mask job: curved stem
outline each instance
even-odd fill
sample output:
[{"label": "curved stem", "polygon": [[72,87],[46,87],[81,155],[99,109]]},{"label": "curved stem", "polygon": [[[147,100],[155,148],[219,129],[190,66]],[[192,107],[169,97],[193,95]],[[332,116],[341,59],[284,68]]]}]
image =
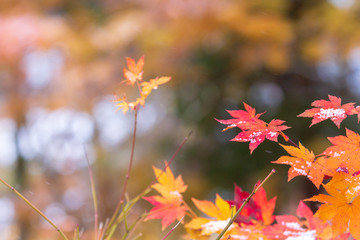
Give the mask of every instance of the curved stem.
[{"label": "curved stem", "polygon": [[90,179],[91,189],[93,201],[94,209],[94,240],[100,239],[98,237],[98,206],[97,197],[94,180],[92,168],[91,169],[90,162],[85,148],[84,146],[84,151],[88,166],[88,170]]},{"label": "curved stem", "polygon": [[[118,206],[111,219],[108,226],[109,226],[107,231],[106,234],[106,239],[110,239],[114,232],[116,227],[115,225],[119,224],[123,218],[123,215],[117,217],[116,215],[117,215],[121,205],[123,204],[123,202],[119,202]],[[143,191],[130,201],[131,203],[130,209],[139,199],[140,199],[151,191],[151,187],[158,179],[161,175],[163,173],[159,173],[161,174],[153,180]],[[188,140],[192,132],[190,132],[187,137],[184,138],[184,139],[175,152],[171,158],[168,164],[164,167],[162,172],[164,172],[166,169],[173,161],[179,152]]]},{"label": "curved stem", "polygon": [[122,201],[125,195],[127,188],[128,181],[130,176],[131,169],[132,169],[134,153],[136,138],[137,123],[137,119],[138,107],[136,107],[135,110],[134,123],[134,127],[132,141],[132,145],[130,159],[128,168],[127,173],[126,175],[124,184],[122,193],[120,197],[120,200],[118,206],[120,206]]},{"label": "curved stem", "polygon": [[165,236],[161,239],[164,240],[178,227],[178,226],[182,221],[183,220],[185,216],[183,216],[179,222],[178,220],[178,222]]},{"label": "curved stem", "polygon": [[134,125],[132,141],[132,145],[130,158],[128,168],[126,175],[124,184],[122,192],[120,196],[120,198],[115,210],[109,224],[111,227],[114,222],[122,204],[123,204],[123,200],[126,192],[128,182],[133,163],[134,152],[136,139],[137,123],[138,106],[133,110],[135,110],[134,121]]},{"label": "curved stem", "polygon": [[0,177],[0,181],[10,189],[17,195],[27,204],[34,210],[52,226],[56,229],[57,233],[58,231],[60,235],[61,235],[64,240],[68,240],[68,239],[62,231],[48,218],[34,205],[25,197],[13,187],[1,178]]}]

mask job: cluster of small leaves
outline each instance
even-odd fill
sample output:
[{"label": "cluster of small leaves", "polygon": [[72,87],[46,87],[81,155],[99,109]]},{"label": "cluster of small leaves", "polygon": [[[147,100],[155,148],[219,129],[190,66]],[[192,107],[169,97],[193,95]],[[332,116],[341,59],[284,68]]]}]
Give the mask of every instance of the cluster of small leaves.
[{"label": "cluster of small leaves", "polygon": [[167,83],[172,78],[168,77],[157,77],[148,81],[143,81],[143,77],[144,55],[136,62],[131,58],[126,58],[127,62],[127,68],[123,68],[123,72],[125,79],[122,83],[133,86],[136,84],[139,92],[139,97],[137,97],[135,101],[128,101],[125,93],[122,97],[116,96],[113,101],[118,108],[118,110],[122,110],[124,114],[130,109],[132,110],[137,109],[139,105],[144,106],[146,99],[153,89],[157,89],[159,85]]}]

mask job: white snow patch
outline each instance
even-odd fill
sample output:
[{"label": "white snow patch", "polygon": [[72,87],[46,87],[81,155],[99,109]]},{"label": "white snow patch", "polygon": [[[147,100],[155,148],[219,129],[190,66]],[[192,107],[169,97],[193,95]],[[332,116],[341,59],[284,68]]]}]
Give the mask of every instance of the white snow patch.
[{"label": "white snow patch", "polygon": [[[288,240],[315,240],[316,238],[316,230],[307,230],[309,231],[299,232],[295,232],[297,233],[292,232],[293,236],[290,236],[285,239]],[[285,236],[285,231],[284,234]]]},{"label": "white snow patch", "polygon": [[271,132],[267,133],[270,137],[275,137],[279,134],[277,132],[269,131]]},{"label": "white snow patch", "polygon": [[[207,223],[202,225],[201,227],[206,230],[210,232],[217,232],[223,230],[229,222],[230,219],[226,219],[228,220],[211,221]],[[231,225],[228,229],[229,230],[233,228],[235,226]]]},{"label": "white snow patch", "polygon": [[177,191],[170,191],[170,195],[173,195],[178,197],[182,197],[182,195]]},{"label": "white snow patch", "polygon": [[334,120],[335,119],[341,118],[345,118],[346,117],[345,110],[340,108],[334,109],[336,108],[329,108],[325,109],[321,108],[319,112],[314,115],[323,120],[330,118]]},{"label": "white snow patch", "polygon": [[[302,230],[302,229],[299,223],[295,222],[285,222],[281,224],[289,228],[297,230]],[[284,233],[285,235],[285,232]]]},{"label": "white snow patch", "polygon": [[302,175],[307,175],[306,171],[303,169],[298,168],[294,167],[293,166],[293,170],[298,173]]}]

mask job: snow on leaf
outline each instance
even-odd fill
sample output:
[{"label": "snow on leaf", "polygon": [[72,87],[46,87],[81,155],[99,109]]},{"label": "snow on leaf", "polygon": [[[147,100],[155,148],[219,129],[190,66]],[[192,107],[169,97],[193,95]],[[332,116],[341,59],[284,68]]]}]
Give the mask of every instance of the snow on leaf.
[{"label": "snow on leaf", "polygon": [[335,169],[340,168],[338,167],[345,168],[348,170],[350,174],[352,174],[360,169],[360,135],[346,128],[346,136],[340,136],[332,137],[328,138],[332,145],[325,150],[322,154],[328,156],[328,163],[334,166]]},{"label": "snow on leaf", "polygon": [[336,172],[333,177],[332,179],[327,185],[332,187],[333,188],[343,192],[345,197],[350,201],[354,198],[360,195],[360,175],[352,175],[345,172]]},{"label": "snow on leaf", "polygon": [[227,112],[233,117],[233,119],[223,120],[215,119],[221,123],[228,126],[222,131],[226,131],[230,128],[237,127],[243,130],[237,136],[229,141],[246,142],[250,142],[249,147],[251,153],[266,139],[277,142],[278,140],[278,135],[283,132],[280,132],[290,127],[283,125],[284,121],[274,119],[268,124],[258,118],[263,114],[256,114],[255,109],[245,103],[244,104],[246,111],[242,110],[230,111]]},{"label": "snow on leaf", "polygon": [[[314,216],[311,210],[300,200],[296,213],[299,218],[291,215],[286,215],[276,216],[276,224],[267,227],[263,230],[263,234],[267,236],[268,238],[273,239],[304,240],[312,239],[315,240],[328,240],[335,239],[332,233],[330,224]],[[348,234],[338,235],[336,239],[347,239]]]},{"label": "snow on leaf", "polygon": [[331,176],[335,172],[328,168],[327,158],[321,157],[315,158],[314,152],[311,152],[300,143],[299,144],[299,148],[291,146],[280,145],[292,156],[282,156],[277,160],[272,162],[279,164],[286,164],[291,166],[288,172],[288,182],[295,177],[301,175],[306,176],[318,189],[322,182],[325,175]]},{"label": "snow on leaf", "polygon": [[[210,235],[214,233],[220,233],[227,224],[231,218],[235,213],[235,209],[231,207],[229,203],[224,200],[217,194],[216,197],[215,204],[209,201],[205,200],[200,200],[192,199],[196,207],[201,211],[211,218],[197,217],[192,219],[189,223],[184,226],[191,230],[201,230],[201,235]],[[232,223],[228,231],[235,227],[239,227],[237,223]]]},{"label": "snow on leaf", "polygon": [[348,174],[344,173],[337,173],[331,181],[323,186],[329,195],[321,194],[317,195],[305,200],[306,201],[315,201],[323,203],[320,207],[315,214],[315,216],[320,218],[325,221],[326,220],[330,221],[332,225],[332,231],[334,236],[341,235],[339,234],[345,233],[348,228],[350,232],[354,238],[360,238],[360,197],[357,193],[357,195],[349,200],[349,195],[347,192],[348,188],[343,186],[339,183],[339,179],[346,178]]},{"label": "snow on leaf", "polygon": [[354,103],[348,103],[341,106],[341,98],[336,97],[334,96],[328,95],[330,101],[324,100],[317,100],[312,103],[313,108],[307,110],[297,117],[313,117],[310,127],[313,125],[318,123],[327,119],[331,119],[339,129],[342,121],[349,115],[357,114],[357,111],[355,111]]},{"label": "snow on leaf", "polygon": [[276,216],[276,221],[277,223],[271,226],[269,226],[263,230],[263,234],[272,239],[302,239],[306,240],[311,239],[315,240],[316,238],[316,230],[304,228],[302,223],[301,223],[297,217],[290,215],[283,215],[281,216]]}]

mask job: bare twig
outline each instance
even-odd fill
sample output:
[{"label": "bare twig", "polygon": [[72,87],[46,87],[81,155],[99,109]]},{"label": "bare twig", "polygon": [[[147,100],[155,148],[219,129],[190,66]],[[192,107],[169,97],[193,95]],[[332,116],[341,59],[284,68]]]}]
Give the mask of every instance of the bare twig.
[{"label": "bare twig", "polygon": [[109,226],[112,226],[114,222],[122,204],[123,204],[123,200],[125,195],[130,174],[132,168],[134,153],[136,139],[137,123],[138,106],[136,106],[134,110],[135,114],[134,119],[134,127],[133,132],[132,145],[130,158],[128,168],[126,175],[124,184],[122,192],[120,196],[119,202],[118,202],[112,217],[109,223]]},{"label": "bare twig", "polygon": [[220,240],[221,238],[232,224],[236,219],[238,215],[239,215],[242,210],[250,200],[253,196],[262,186],[269,178],[270,176],[276,172],[273,168],[270,173],[267,176],[257,187],[255,185],[255,187],[249,196],[248,196],[240,207],[235,214],[229,221],[228,223],[222,231],[218,236],[216,239],[216,240]]},{"label": "bare twig", "polygon": [[183,220],[185,216],[184,215],[173,228],[161,239],[164,240],[178,227],[178,226],[182,221]]},{"label": "bare twig", "polygon": [[90,179],[92,195],[94,208],[94,240],[97,240],[98,238],[98,205],[96,192],[94,180],[92,169],[90,165],[89,159],[86,150],[84,146],[84,151],[88,166],[89,175]]},{"label": "bare twig", "polygon": [[1,178],[0,177],[0,181],[10,189],[17,195],[27,204],[40,215],[41,215],[42,218],[46,220],[49,224],[55,228],[57,232],[61,235],[64,240],[68,240],[68,239],[62,231],[48,218],[34,205],[25,197],[13,187]]}]

